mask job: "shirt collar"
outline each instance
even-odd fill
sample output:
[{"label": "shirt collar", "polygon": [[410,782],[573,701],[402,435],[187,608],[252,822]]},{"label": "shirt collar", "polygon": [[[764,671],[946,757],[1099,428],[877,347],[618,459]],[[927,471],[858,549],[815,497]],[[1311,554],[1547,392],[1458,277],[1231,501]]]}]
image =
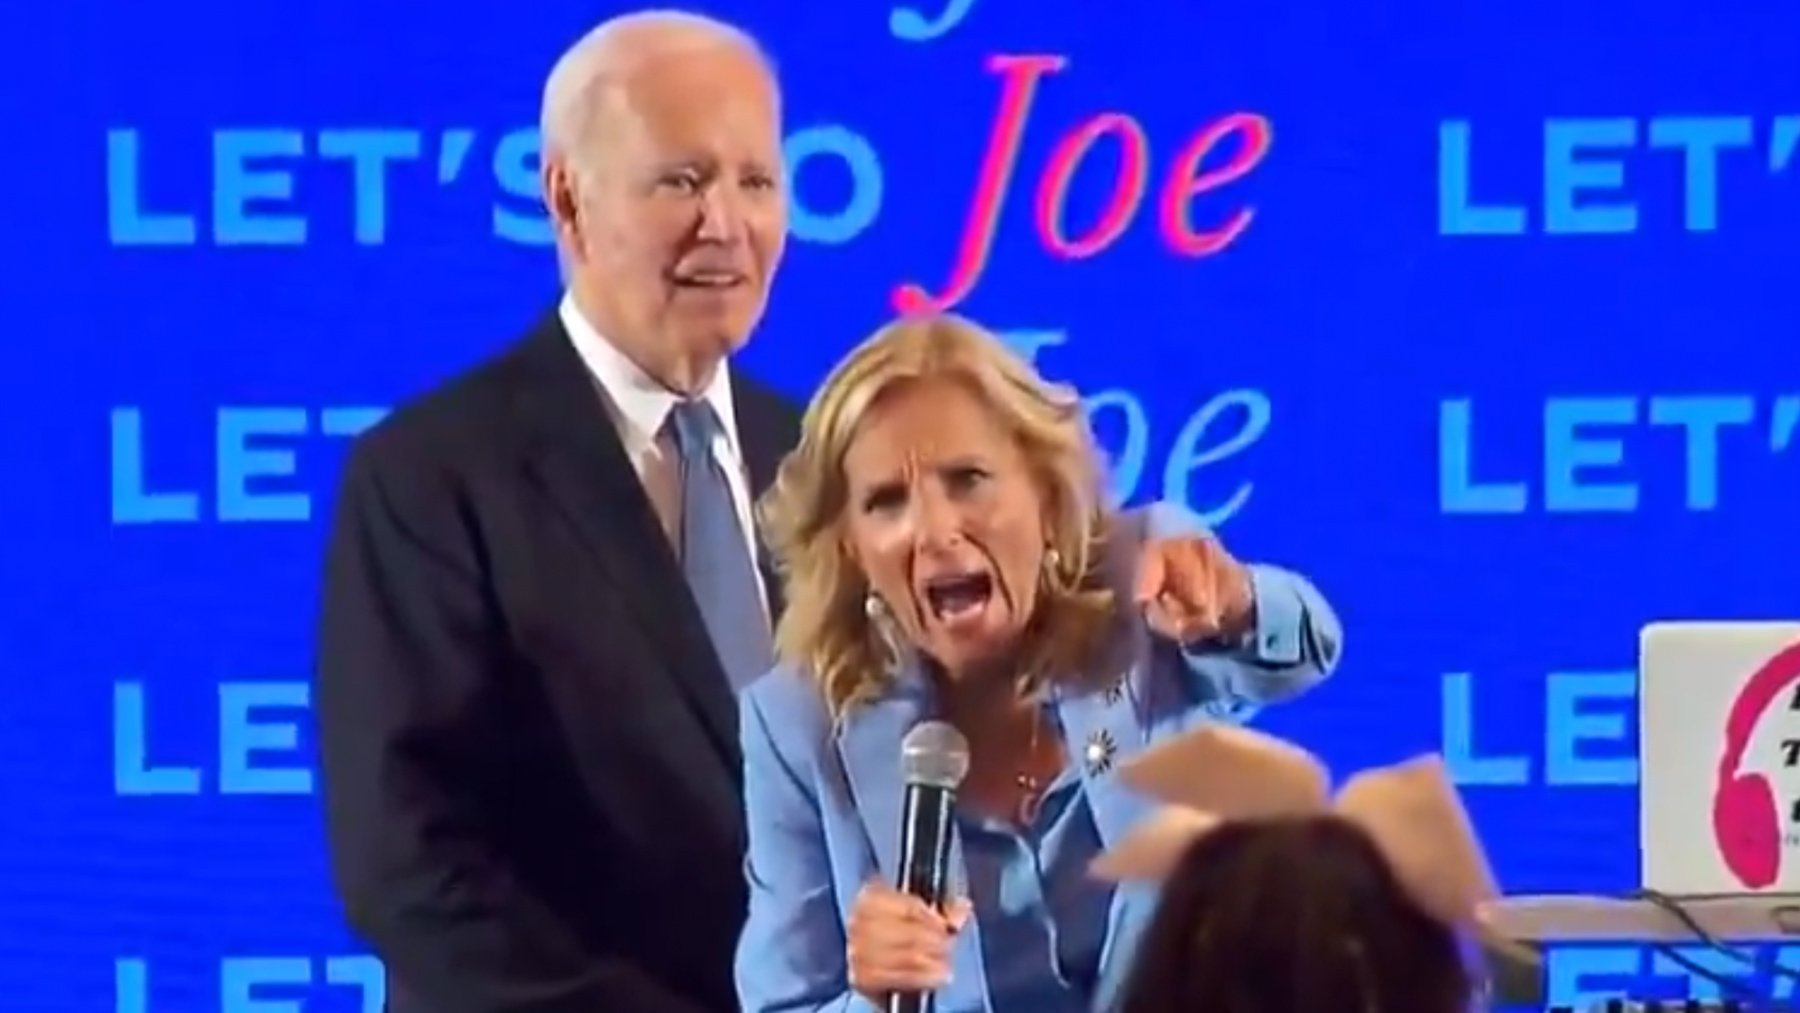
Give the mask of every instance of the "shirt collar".
[{"label": "shirt collar", "polygon": [[[559,306],[559,317],[577,352],[593,377],[605,391],[622,420],[645,439],[654,440],[681,397],[659,383],[597,331],[577,307],[571,294],[566,293]],[[713,409],[734,457],[740,459],[731,386],[727,363],[722,361],[701,396]]]}]

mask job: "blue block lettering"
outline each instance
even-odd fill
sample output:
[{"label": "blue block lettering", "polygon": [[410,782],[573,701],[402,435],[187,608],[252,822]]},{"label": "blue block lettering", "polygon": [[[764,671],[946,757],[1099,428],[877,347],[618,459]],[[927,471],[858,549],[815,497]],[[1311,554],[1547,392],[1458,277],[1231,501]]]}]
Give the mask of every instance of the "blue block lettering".
[{"label": "blue block lettering", "polygon": [[199,520],[200,508],[197,494],[190,492],[151,492],[147,487],[142,415],[140,409],[125,407],[111,411],[111,515],[114,525],[192,522]]},{"label": "blue block lettering", "polygon": [[232,957],[220,963],[221,1013],[302,1013],[303,1006],[299,998],[269,998],[258,995],[259,991],[274,990],[291,994],[302,990],[312,982],[312,969],[310,960],[298,957]]},{"label": "blue block lettering", "polygon": [[1544,183],[1544,230],[1549,233],[1630,233],[1637,230],[1638,210],[1631,202],[1608,203],[1582,199],[1582,195],[1621,190],[1624,184],[1623,163],[1617,159],[1582,154],[1585,150],[1630,148],[1637,143],[1637,123],[1629,118],[1606,119],[1550,119],[1545,122]]},{"label": "blue block lettering", "polygon": [[259,766],[254,762],[257,754],[273,752],[295,753],[299,745],[299,726],[293,721],[258,716],[256,712],[281,709],[304,710],[310,706],[310,687],[304,682],[285,683],[225,683],[219,687],[220,715],[220,790],[223,794],[304,795],[313,792],[313,773],[304,766]]},{"label": "blue block lettering", "polygon": [[1516,514],[1526,512],[1528,491],[1524,483],[1480,483],[1473,478],[1472,402],[1466,398],[1442,401],[1439,411],[1439,484],[1440,512],[1447,514]]},{"label": "blue block lettering", "polygon": [[149,759],[146,696],[144,686],[136,682],[120,682],[114,685],[113,713],[114,791],[118,796],[197,795],[201,790],[201,772],[197,768],[177,766],[152,766]]},{"label": "blue block lettering", "polygon": [[1604,467],[1619,467],[1625,458],[1622,440],[1583,435],[1583,430],[1602,426],[1628,426],[1636,423],[1638,415],[1635,400],[1628,398],[1551,398],[1545,404],[1545,508],[1554,512],[1633,512],[1638,508],[1639,492],[1636,483],[1583,481],[1581,473]]},{"label": "blue block lettering", "polygon": [[213,225],[215,242],[223,246],[246,245],[305,245],[307,238],[307,223],[303,216],[254,210],[255,206],[294,201],[294,171],[265,165],[273,159],[297,159],[306,153],[305,137],[300,131],[266,129],[262,130],[221,130],[214,134]]},{"label": "blue block lettering", "polygon": [[139,131],[119,129],[107,133],[107,195],[109,236],[113,244],[123,246],[192,246],[197,242],[198,228],[192,214],[147,211],[143,205]]},{"label": "blue block lettering", "polygon": [[496,236],[521,245],[546,246],[554,242],[553,227],[542,199],[540,176],[541,142],[539,130],[523,129],[507,133],[497,145],[493,157],[492,167],[496,182],[504,194],[529,206],[527,211],[515,211],[496,203],[492,212],[492,226]]},{"label": "blue block lettering", "polygon": [[296,471],[296,454],[290,449],[263,449],[252,444],[257,436],[304,436],[309,430],[308,412],[301,408],[223,408],[219,411],[217,431],[218,489],[218,518],[225,522],[305,521],[311,516],[310,496],[300,492],[252,492],[251,480],[293,476]]},{"label": "blue block lettering", "polygon": [[1748,147],[1752,141],[1752,123],[1750,117],[1659,117],[1650,122],[1649,144],[1654,147],[1679,147],[1684,153],[1684,226],[1690,232],[1709,232],[1717,229],[1718,207],[1718,163],[1720,151],[1725,148]]},{"label": "blue block lettering", "polygon": [[[1639,782],[1635,727],[1637,680],[1634,672],[1551,673],[1546,684],[1546,781],[1558,785],[1627,785]],[[1590,756],[1598,746],[1611,746],[1608,756]]]},{"label": "blue block lettering", "polygon": [[1458,784],[1479,785],[1523,785],[1531,780],[1531,763],[1526,756],[1478,755],[1475,743],[1475,711],[1472,675],[1465,673],[1446,673],[1442,679],[1441,718],[1442,753],[1453,780]]},{"label": "blue block lettering", "polygon": [[1709,511],[1717,508],[1719,495],[1719,435],[1724,426],[1747,426],[1755,417],[1755,401],[1749,396],[1696,396],[1692,397],[1660,397],[1651,400],[1650,421],[1653,425],[1678,426],[1684,429],[1686,457],[1685,505],[1691,511]]},{"label": "blue block lettering", "polygon": [[352,166],[354,231],[355,241],[361,245],[379,245],[385,240],[387,221],[387,169],[391,162],[416,159],[422,154],[419,133],[411,130],[325,130],[319,134],[318,149],[321,158],[349,160]]},{"label": "blue block lettering", "polygon": [[1440,123],[1438,153],[1439,233],[1445,235],[1506,235],[1523,234],[1527,227],[1525,211],[1522,207],[1497,205],[1482,206],[1471,203],[1470,124],[1465,120],[1448,120]]}]

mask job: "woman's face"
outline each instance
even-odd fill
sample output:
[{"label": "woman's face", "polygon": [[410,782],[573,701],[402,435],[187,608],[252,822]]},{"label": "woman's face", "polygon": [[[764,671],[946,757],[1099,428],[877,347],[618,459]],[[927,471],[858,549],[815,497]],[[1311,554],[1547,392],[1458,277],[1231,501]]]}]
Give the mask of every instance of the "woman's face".
[{"label": "woman's face", "polygon": [[843,462],[848,489],[845,530],[848,550],[909,640],[956,677],[1009,656],[1034,608],[1045,554],[1045,502],[1024,452],[997,417],[968,386],[948,379],[928,379],[893,387],[876,402],[854,436]]}]

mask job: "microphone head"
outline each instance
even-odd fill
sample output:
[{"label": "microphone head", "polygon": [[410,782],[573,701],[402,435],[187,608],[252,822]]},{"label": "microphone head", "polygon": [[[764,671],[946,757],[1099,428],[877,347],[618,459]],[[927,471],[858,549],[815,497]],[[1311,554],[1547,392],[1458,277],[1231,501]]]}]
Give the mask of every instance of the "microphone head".
[{"label": "microphone head", "polygon": [[905,783],[945,789],[955,789],[967,774],[970,762],[968,744],[965,737],[952,725],[939,721],[927,721],[914,726],[903,739],[901,750],[901,764]]}]

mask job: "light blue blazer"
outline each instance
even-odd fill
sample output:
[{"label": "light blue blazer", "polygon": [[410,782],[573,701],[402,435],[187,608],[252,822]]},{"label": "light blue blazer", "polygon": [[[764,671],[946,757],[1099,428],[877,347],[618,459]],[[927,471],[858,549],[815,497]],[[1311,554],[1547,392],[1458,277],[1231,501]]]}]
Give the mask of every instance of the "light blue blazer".
[{"label": "light blue blazer", "polygon": [[[745,1013],[873,1013],[877,1008],[848,989],[845,925],[859,889],[873,877],[892,883],[898,873],[902,784],[899,761],[901,739],[916,723],[933,717],[929,684],[917,664],[908,662],[887,695],[848,711],[835,729],[818,684],[804,670],[782,666],[746,689],[740,707],[747,809],[749,914],[736,957],[736,983]],[[1057,703],[1071,762],[1078,770],[1103,846],[1109,846],[1155,807],[1117,782],[1119,765],[1149,745],[1212,720],[1243,720],[1260,705],[1293,697],[1329,675],[1341,652],[1341,626],[1327,602],[1304,578],[1272,567],[1252,566],[1258,612],[1255,640],[1232,648],[1188,651],[1153,636],[1142,620],[1120,624],[1130,667],[1118,688],[1063,695]],[[1154,910],[1154,890],[1125,885],[1113,896],[1100,963],[1096,1008],[1110,1007],[1129,969],[1136,939]],[[1108,568],[1126,602],[1144,539],[1208,533],[1198,517],[1169,504],[1123,513]],[[938,1013],[972,1013],[989,1009],[977,914],[953,943],[951,983],[937,994]],[[961,848],[952,850],[952,882],[961,880]],[[1099,764],[1092,743],[1111,743],[1110,753]]]}]

